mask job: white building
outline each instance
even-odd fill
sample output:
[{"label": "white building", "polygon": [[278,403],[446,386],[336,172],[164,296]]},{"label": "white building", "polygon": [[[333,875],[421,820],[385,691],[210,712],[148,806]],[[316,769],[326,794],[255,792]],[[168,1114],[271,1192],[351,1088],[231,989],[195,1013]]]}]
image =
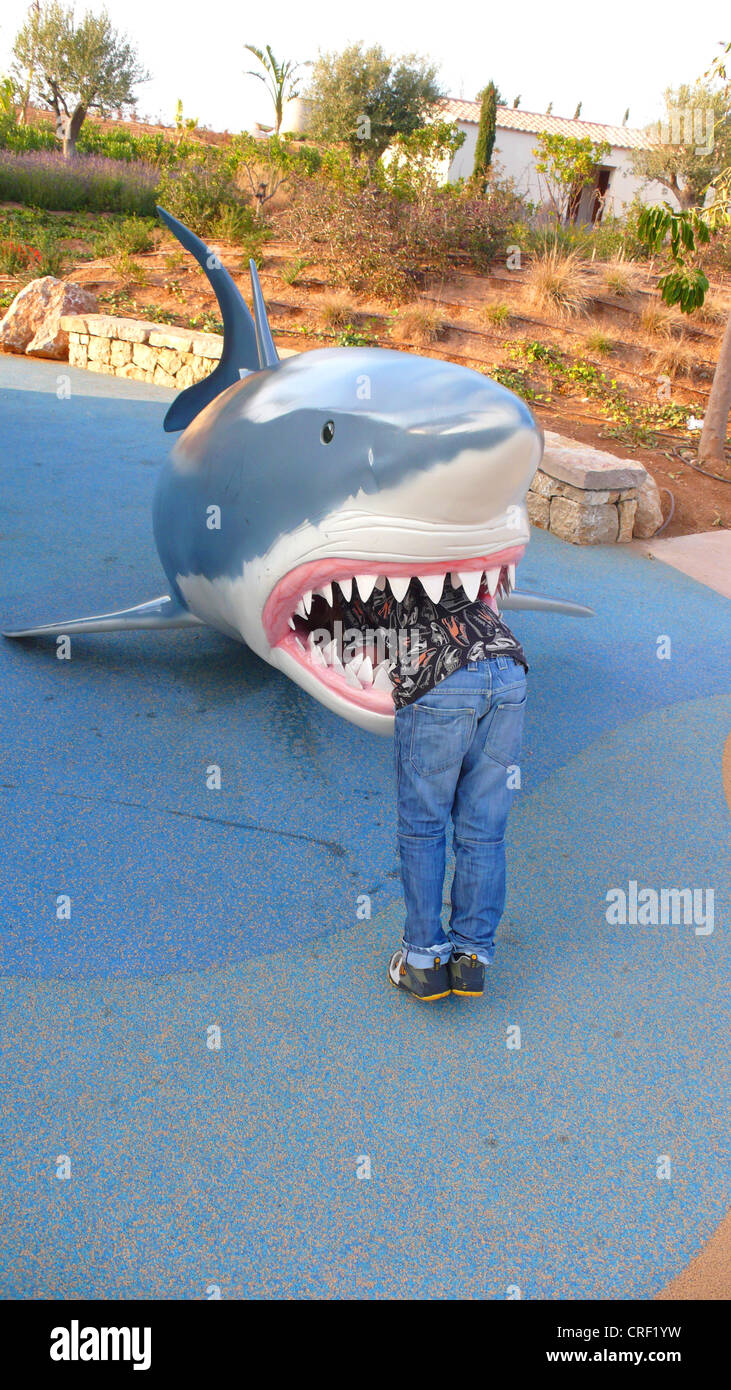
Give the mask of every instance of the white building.
[{"label": "white building", "polygon": [[[600,221],[603,211],[618,217],[637,194],[645,204],[668,202],[673,206],[679,206],[669,189],[656,182],[645,183],[632,169],[631,151],[650,147],[653,142],[645,131],[565,118],[498,106],[492,163],[499,166],[501,178],[512,179],[519,194],[539,207],[548,201],[546,187],[536,169],[537,135],[544,133],[591,139],[594,143],[607,142],[610,148],[609,154],[597,170],[594,185],[583,190],[571,210],[571,219],[582,222]],[[480,113],[480,102],[448,98],[439,104],[438,118],[455,124],[467,137],[445,171],[450,182],[469,178],[473,171]]]}]

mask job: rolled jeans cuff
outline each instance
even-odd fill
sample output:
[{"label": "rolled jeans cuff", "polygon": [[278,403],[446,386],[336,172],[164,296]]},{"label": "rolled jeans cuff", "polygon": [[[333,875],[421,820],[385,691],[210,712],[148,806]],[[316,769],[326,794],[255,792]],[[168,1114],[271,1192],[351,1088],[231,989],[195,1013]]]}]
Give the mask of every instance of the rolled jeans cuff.
[{"label": "rolled jeans cuff", "polygon": [[489,951],[483,946],[477,946],[469,944],[451,942],[451,954],[456,955],[474,955],[486,966],[491,965],[494,957],[494,951]]},{"label": "rolled jeans cuff", "polygon": [[453,949],[451,942],[444,942],[428,947],[424,946],[412,947],[405,940],[401,943],[405,962],[417,968],[425,969],[432,968],[437,957],[439,958],[440,964],[446,964],[452,955]]}]

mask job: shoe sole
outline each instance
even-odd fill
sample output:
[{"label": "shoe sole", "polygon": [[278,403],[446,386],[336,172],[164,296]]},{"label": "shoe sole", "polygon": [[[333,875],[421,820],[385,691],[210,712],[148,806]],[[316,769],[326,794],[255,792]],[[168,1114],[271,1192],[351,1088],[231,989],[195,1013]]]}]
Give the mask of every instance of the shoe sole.
[{"label": "shoe sole", "polygon": [[484,990],[476,991],[471,991],[452,989],[451,993],[460,997],[482,997],[484,993]]},{"label": "shoe sole", "polygon": [[407,987],[393,981],[388,971],[388,979],[390,984],[394,987],[410,994],[414,998],[420,1002],[434,1002],[447,997],[453,992],[449,990],[444,992],[430,996],[420,996],[412,991]]}]

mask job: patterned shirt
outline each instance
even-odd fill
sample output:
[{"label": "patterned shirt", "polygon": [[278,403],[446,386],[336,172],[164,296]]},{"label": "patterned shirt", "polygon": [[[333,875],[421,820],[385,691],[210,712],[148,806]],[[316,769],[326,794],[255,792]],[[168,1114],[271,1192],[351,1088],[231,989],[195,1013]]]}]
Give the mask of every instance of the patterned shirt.
[{"label": "patterned shirt", "polygon": [[401,708],[424,695],[440,681],[468,663],[499,655],[507,655],[529,670],[522,647],[508,628],[487,604],[469,599],[461,586],[455,589],[448,575],[439,603],[430,599],[417,579],[412,581],[402,601],[396,601],[388,586],[383,591],[375,588],[365,604],[360,598],[354,585],[351,602],[341,599],[341,611],[337,615],[342,622],[346,640],[348,630],[360,630],[376,648],[372,662],[387,658],[395,708]]}]

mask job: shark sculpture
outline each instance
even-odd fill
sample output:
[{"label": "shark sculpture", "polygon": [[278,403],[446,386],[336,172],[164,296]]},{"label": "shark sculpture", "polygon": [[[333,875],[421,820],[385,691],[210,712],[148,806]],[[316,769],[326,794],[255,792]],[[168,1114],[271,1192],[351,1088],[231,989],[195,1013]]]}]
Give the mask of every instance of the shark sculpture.
[{"label": "shark sculpture", "polygon": [[136,629],[156,630],[206,624],[241,641],[335,713],[369,730],[389,734],[393,726],[393,704],[385,666],[363,681],[343,663],[336,643],[316,645],[313,634],[330,624],[340,595],[349,600],[354,584],[364,600],[378,583],[400,599],[415,576],[433,598],[440,594],[446,575],[494,607],[529,608],[583,615],[592,611],[578,604],[514,592],[515,572],[530,536],[525,497],[542,456],[543,434],[523,401],[479,372],[447,362],[384,349],[355,347],[315,350],[280,361],[270,331],[255,265],[250,262],[254,317],[224,267],[198,236],[161,208],[161,219],[205,270],[220,306],[224,327],[223,355],[213,373],[176,396],[164,420],[166,431],[183,431],[159,477],[153,507],[155,541],[170,589],[165,595],[129,609],[5,632],[12,638]]}]

